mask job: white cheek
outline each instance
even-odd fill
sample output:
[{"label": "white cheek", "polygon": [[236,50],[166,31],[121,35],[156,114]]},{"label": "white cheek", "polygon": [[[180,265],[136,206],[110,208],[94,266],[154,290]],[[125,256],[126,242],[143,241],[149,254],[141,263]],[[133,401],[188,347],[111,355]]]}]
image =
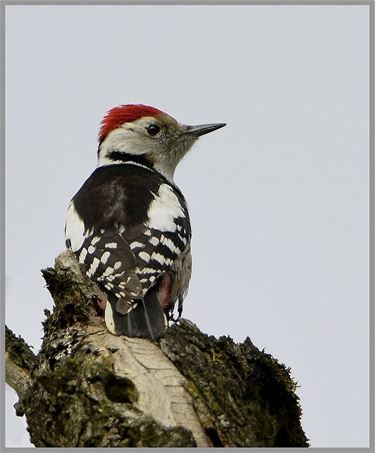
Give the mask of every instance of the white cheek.
[{"label": "white cheek", "polygon": [[157,151],[158,141],[148,137],[144,130],[146,126],[153,119],[147,118],[143,118],[131,123],[126,123],[120,127],[110,132],[100,146],[99,161],[99,165],[107,164],[108,156],[114,150],[134,155],[144,154]]}]

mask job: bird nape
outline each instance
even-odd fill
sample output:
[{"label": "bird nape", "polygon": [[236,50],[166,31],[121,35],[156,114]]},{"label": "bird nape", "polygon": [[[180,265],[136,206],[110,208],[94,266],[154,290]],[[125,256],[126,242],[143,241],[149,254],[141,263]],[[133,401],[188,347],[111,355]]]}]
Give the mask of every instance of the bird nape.
[{"label": "bird nape", "polygon": [[[191,255],[190,251],[191,227],[186,201],[173,179],[176,166],[200,136],[225,126],[225,123],[206,124],[197,126],[182,125],[165,113],[155,108],[143,105],[128,104],[113,108],[103,119],[99,133],[98,166],[70,201],[65,228],[66,244],[75,254],[78,261],[86,266],[86,273],[99,287],[105,295],[105,323],[112,334],[157,339],[162,335],[168,325],[168,320],[176,320],[181,315],[183,302],[187,292],[191,273]],[[177,302],[178,314],[176,319],[173,312]]]}]

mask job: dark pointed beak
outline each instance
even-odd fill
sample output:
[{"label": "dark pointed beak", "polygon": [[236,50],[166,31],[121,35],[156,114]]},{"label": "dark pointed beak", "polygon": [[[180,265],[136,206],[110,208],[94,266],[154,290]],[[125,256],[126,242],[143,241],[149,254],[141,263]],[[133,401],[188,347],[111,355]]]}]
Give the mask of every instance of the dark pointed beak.
[{"label": "dark pointed beak", "polygon": [[204,135],[211,132],[223,127],[227,124],[225,123],[215,123],[213,124],[208,124],[193,126],[183,126],[185,129],[185,134],[193,135],[194,136],[198,137],[202,135]]}]

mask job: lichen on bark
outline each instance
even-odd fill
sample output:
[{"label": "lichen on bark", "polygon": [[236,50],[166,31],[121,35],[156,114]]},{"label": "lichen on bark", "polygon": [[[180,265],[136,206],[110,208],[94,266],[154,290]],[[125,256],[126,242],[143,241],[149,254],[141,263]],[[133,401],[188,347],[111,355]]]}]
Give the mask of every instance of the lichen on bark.
[{"label": "lichen on bark", "polygon": [[290,375],[290,370],[269,355],[256,348],[248,337],[242,344],[237,344],[229,337],[215,338],[204,334],[190,322],[183,320],[180,326],[172,326],[161,341],[161,349],[186,377],[197,405],[199,401],[206,411],[198,411],[202,424],[216,446],[283,447],[307,446],[307,440],[300,424],[301,410],[296,393],[296,385]]},{"label": "lichen on bark", "polygon": [[113,336],[106,329],[101,311],[97,304],[98,292],[90,280],[85,276],[71,253],[65,252],[57,258],[55,267],[44,270],[43,274],[55,303],[52,314],[46,311],[43,344],[38,354],[34,355],[23,341],[7,330],[7,366],[12,376],[6,382],[23,382],[18,389],[19,401],[16,406],[18,416],[25,413],[32,444],[38,447],[192,447],[196,446],[265,447],[307,447],[308,443],[300,423],[301,411],[295,385],[290,376],[290,370],[268,354],[258,350],[248,338],[238,345],[229,337],[216,337],[204,335],[191,321],[183,320],[169,328],[163,338],[158,341]]}]

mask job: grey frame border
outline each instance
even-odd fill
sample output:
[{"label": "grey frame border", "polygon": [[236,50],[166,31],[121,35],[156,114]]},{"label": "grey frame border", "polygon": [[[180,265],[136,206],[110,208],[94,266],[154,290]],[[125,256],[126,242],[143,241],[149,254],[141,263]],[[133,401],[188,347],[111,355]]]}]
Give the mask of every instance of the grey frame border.
[{"label": "grey frame border", "polygon": [[[1,33],[0,60],[2,69],[0,73],[1,93],[3,101],[0,105],[0,148],[0,200],[1,204],[0,217],[1,232],[0,237],[1,250],[0,257],[0,293],[4,302],[0,304],[0,317],[3,326],[5,322],[5,101],[5,6],[22,5],[28,6],[49,5],[79,6],[86,5],[94,6],[99,5],[107,6],[120,5],[152,5],[156,6],[167,5],[189,5],[196,6],[203,5],[207,6],[226,5],[234,7],[238,5],[267,5],[274,6],[297,5],[303,6],[310,5],[365,5],[369,6],[369,95],[370,99],[369,118],[369,217],[369,242],[370,246],[369,269],[369,303],[369,315],[370,347],[369,351],[370,379],[370,398],[369,439],[370,443],[368,448],[329,448],[333,452],[340,452],[344,450],[348,452],[375,452],[375,431],[370,428],[375,426],[374,388],[375,368],[374,355],[375,351],[374,318],[374,297],[375,293],[374,274],[375,269],[374,248],[375,215],[374,204],[375,198],[374,194],[375,184],[374,180],[375,168],[375,158],[374,154],[375,134],[374,129],[375,113],[374,100],[375,72],[374,53],[375,47],[374,43],[375,35],[374,27],[375,21],[375,0],[285,0],[250,0],[246,1],[236,0],[180,0],[124,0],[65,0],[0,0],[0,27]],[[0,414],[2,421],[0,425],[0,452],[27,452],[30,448],[19,448],[5,447],[5,373],[4,366],[0,366],[0,380],[1,390],[0,394],[1,410]],[[5,345],[5,329],[1,328],[0,342],[3,352]],[[263,448],[261,449],[251,449],[251,451],[279,451],[275,448]],[[83,448],[63,448],[63,450],[80,451],[88,451]],[[306,451],[300,448],[289,449],[284,447],[283,451]],[[41,451],[62,450],[59,448],[40,448]],[[310,448],[309,451],[320,450],[325,448]],[[103,448],[98,448],[94,451],[108,451]],[[196,451],[196,449],[183,449],[183,451]],[[128,449],[138,451],[144,449]]]},{"label": "grey frame border", "polygon": [[269,5],[273,6],[298,5],[302,6],[311,5],[351,5],[355,6],[362,5],[371,5],[375,0],[284,0],[222,0],[136,0],[75,0],[1,0],[1,4],[6,6],[15,5],[33,6],[38,5],[68,5],[66,6],[87,5],[91,6],[100,5],[104,6],[123,5],[149,5],[147,6],[173,5],[177,6],[182,5],[201,6],[199,5],[210,6],[225,5],[229,6],[248,5],[257,5],[264,6]]},{"label": "grey frame border", "polygon": [[[1,206],[0,213],[0,223],[1,227],[0,234],[0,290],[1,297],[0,308],[1,330],[0,335],[1,352],[3,352],[5,347],[5,328],[4,330],[5,321],[5,8],[1,0],[0,17],[1,42],[4,43],[0,47],[0,62],[1,70],[0,72],[1,94],[3,102],[0,102],[0,202]],[[0,425],[0,451],[5,451],[5,368],[3,360],[0,367],[0,383],[1,387],[0,396],[1,403],[0,416],[3,421]]]}]

